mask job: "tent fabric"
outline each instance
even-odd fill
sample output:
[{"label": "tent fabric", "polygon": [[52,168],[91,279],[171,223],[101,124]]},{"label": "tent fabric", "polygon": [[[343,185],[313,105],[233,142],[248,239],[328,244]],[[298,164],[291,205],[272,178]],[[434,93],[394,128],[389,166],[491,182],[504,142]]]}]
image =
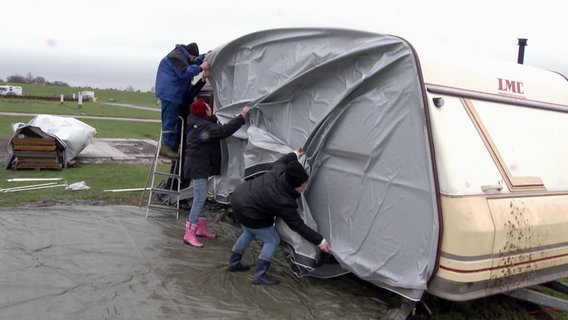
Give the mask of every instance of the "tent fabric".
[{"label": "tent fabric", "polygon": [[[439,227],[432,159],[428,139],[423,87],[417,56],[409,42],[394,36],[340,29],[299,28],[267,30],[246,35],[213,50],[206,59],[212,64],[210,78],[219,120],[226,123],[246,105],[251,107],[247,123],[229,139],[225,140],[224,172],[214,180],[216,198],[229,201],[231,192],[245,177],[260,173],[280,156],[300,146],[306,152],[300,160],[310,173],[308,190],[303,194],[300,213],[309,225],[320,231],[331,244],[333,259],[339,263],[337,274],[351,272],[360,278],[414,300],[420,300],[435,266]],[[323,260],[318,249],[281,224],[277,223],[282,239],[293,247],[294,257],[290,262],[303,261],[300,266],[291,266],[302,274],[316,273]]]}]

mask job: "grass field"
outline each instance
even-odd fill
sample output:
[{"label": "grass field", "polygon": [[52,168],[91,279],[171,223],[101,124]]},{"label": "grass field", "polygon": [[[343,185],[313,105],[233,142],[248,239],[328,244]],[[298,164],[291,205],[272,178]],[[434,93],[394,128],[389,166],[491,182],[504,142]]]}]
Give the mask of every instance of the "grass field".
[{"label": "grass field", "polygon": [[[85,102],[80,109],[75,102],[65,102],[25,99],[0,98],[0,112],[21,113],[30,115],[1,115],[0,120],[0,138],[9,138],[13,135],[12,124],[20,122],[26,123],[38,114],[67,115],[72,116],[85,123],[94,127],[97,131],[96,138],[118,138],[158,140],[160,131],[160,107],[155,105],[155,97],[150,93],[125,92],[113,90],[95,90],[95,97],[103,97],[94,102]],[[42,182],[8,182],[7,179],[18,178],[63,178],[58,184],[71,183],[83,181],[89,186],[90,190],[66,191],[64,187],[52,187],[30,191],[0,193],[0,206],[6,207],[27,205],[35,202],[47,200],[54,201],[84,200],[88,199],[110,204],[139,204],[141,192],[131,192],[113,193],[104,190],[138,188],[145,187],[149,169],[149,164],[80,164],[60,170],[0,170],[0,189],[12,188],[24,185],[38,184]],[[60,92],[64,94],[78,92],[81,88],[64,88],[49,86],[22,85],[24,94],[28,95],[49,96]],[[113,105],[118,101],[122,104],[145,107],[151,110]],[[122,118],[138,118],[140,121],[120,120]],[[113,119],[87,118],[86,117],[108,117]]]},{"label": "grass field", "polygon": [[[0,188],[4,189],[27,186],[49,183],[53,181],[21,182],[8,182],[8,179],[17,178],[61,178],[55,182],[57,186],[47,186],[43,189],[15,192],[3,193],[0,199],[0,207],[17,207],[40,201],[77,200],[84,200],[97,201],[104,204],[123,204],[138,205],[143,191],[115,192],[104,190],[130,189],[143,188],[150,168],[148,164],[133,165],[105,163],[106,164],[82,164],[61,170],[42,170],[38,171],[30,170],[4,170],[1,175]],[[77,183],[83,181],[90,189],[86,190],[72,191],[65,190],[65,184]]]},{"label": "grass field", "polygon": [[22,87],[23,95],[28,96],[33,96],[58,97],[62,94],[65,96],[70,96],[84,90],[95,92],[95,97],[98,102],[105,102],[124,103],[149,107],[157,106],[157,100],[152,92],[146,92],[124,91],[108,89],[102,89],[102,90],[85,87],[86,88],[72,87],[64,87],[47,85],[17,84],[2,82],[0,82],[0,85],[17,85]]},{"label": "grass field", "polygon": [[59,115],[82,116],[116,117],[145,119],[160,119],[160,108],[156,106],[137,108],[118,105],[112,103],[98,102],[85,102],[79,107],[77,102],[69,101],[62,103],[58,101],[44,100],[32,100],[4,97],[0,99],[0,111],[3,112]]}]

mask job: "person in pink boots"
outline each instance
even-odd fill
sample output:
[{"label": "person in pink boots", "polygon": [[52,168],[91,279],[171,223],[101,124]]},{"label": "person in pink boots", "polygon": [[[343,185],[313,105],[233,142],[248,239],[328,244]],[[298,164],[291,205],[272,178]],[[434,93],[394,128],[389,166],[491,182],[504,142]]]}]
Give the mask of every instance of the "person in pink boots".
[{"label": "person in pink boots", "polygon": [[220,174],[221,160],[220,141],[230,136],[245,124],[245,120],[250,108],[245,105],[240,114],[225,124],[220,124],[209,105],[204,100],[196,100],[190,106],[190,113],[187,120],[188,131],[186,141],[186,149],[184,163],[184,177],[192,180],[194,194],[191,208],[186,222],[184,238],[184,243],[196,247],[203,247],[203,243],[199,241],[198,236],[209,238],[215,238],[216,234],[208,230],[208,221],[204,209],[207,193],[207,183],[210,176]]}]

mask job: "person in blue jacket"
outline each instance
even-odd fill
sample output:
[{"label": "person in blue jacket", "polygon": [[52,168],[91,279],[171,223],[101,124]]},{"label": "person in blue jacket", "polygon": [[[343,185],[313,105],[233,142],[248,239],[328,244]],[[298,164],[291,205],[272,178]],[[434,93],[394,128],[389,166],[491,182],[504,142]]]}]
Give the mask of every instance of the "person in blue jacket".
[{"label": "person in blue jacket", "polygon": [[221,146],[220,141],[230,136],[245,124],[245,120],[250,109],[248,106],[244,106],[239,115],[224,124],[219,123],[210,106],[201,99],[197,99],[190,105],[190,114],[187,121],[189,130],[187,134],[184,163],[184,177],[192,179],[194,195],[190,211],[187,218],[184,237],[184,243],[195,247],[203,247],[203,243],[198,240],[197,236],[209,238],[215,238],[216,234],[208,230],[208,219],[204,211],[204,206],[206,199],[208,178],[213,175],[219,175],[221,168]]},{"label": "person in blue jacket", "polygon": [[176,44],[175,48],[162,59],[158,67],[155,86],[155,96],[160,99],[161,103],[162,133],[162,146],[159,155],[175,159],[179,158],[179,150],[180,125],[178,121],[178,117],[182,104],[188,106],[192,102],[199,91],[192,84],[193,78],[203,72],[201,81],[195,85],[201,87],[205,84],[204,80],[208,75],[209,63],[205,60],[205,54],[199,54],[199,49],[197,43],[191,43],[187,45]]}]

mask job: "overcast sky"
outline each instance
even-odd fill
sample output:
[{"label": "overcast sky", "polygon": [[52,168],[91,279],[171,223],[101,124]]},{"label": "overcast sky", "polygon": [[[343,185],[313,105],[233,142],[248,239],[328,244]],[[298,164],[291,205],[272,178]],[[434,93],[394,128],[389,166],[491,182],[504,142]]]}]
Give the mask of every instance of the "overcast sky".
[{"label": "overcast sky", "polygon": [[311,0],[263,1],[247,0],[233,1],[213,0],[193,1],[189,0],[135,1],[107,0],[86,1],[82,0],[19,0],[3,3],[1,22],[2,34],[0,38],[0,79],[4,80],[11,74],[41,76],[50,81],[62,81],[74,86],[126,89],[130,86],[145,92],[153,87],[158,62],[178,43],[198,42],[201,51],[213,49],[235,38],[260,30],[287,27],[336,27],[397,35],[420,47],[430,45],[470,51],[476,54],[516,62],[518,50],[517,38],[528,38],[524,64],[568,74],[568,51],[566,11],[562,1],[556,0],[523,1],[513,0],[479,0],[475,1],[433,0],[359,1]]}]

